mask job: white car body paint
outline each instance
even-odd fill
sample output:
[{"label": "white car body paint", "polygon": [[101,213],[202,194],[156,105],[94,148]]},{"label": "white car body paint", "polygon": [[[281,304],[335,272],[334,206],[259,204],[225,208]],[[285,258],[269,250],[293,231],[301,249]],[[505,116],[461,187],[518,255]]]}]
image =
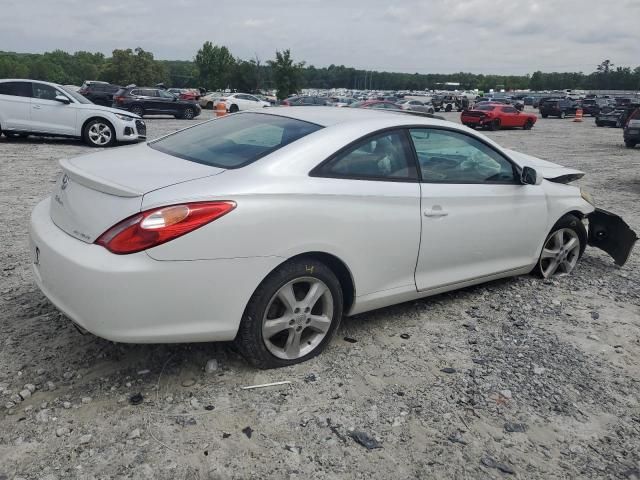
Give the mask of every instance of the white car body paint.
[{"label": "white car body paint", "polygon": [[[310,121],[325,127],[241,168],[225,170],[172,157],[145,145],[62,161],[68,184],[63,192],[60,179],[52,196],[35,207],[31,222],[32,245],[39,250],[34,268],[37,284],[53,302],[75,322],[99,336],[117,341],[142,342],[233,340],[248,300],[265,277],[287,259],[313,251],[333,255],[345,263],[355,285],[355,299],[347,314],[353,314],[497,278],[525,273],[533,268],[551,226],[568,211],[589,214],[595,209],[581,198],[579,188],[540,179],[537,185],[466,185],[358,180],[309,176],[309,172],[342,147],[370,133],[383,129],[416,126],[447,128],[481,139],[521,166],[532,166],[545,175],[548,170],[563,174],[579,172],[503,149],[476,131],[448,122],[396,113],[355,109],[292,107],[259,112]],[[225,216],[172,241],[135,254],[117,255],[92,242],[107,228],[137,212],[163,206],[203,200],[233,200],[238,207]],[[435,211],[446,211],[447,216],[426,216]]]},{"label": "white car body paint", "polygon": [[[67,104],[54,100],[31,97],[22,97],[10,95],[0,95],[0,127],[4,131],[26,132],[30,133],[54,136],[58,135],[81,138],[83,134],[83,129],[87,121],[93,119],[105,119],[114,127],[116,140],[122,142],[136,142],[146,137],[138,133],[136,122],[140,117],[129,112],[90,103],[81,103],[63,90],[60,85],[43,81],[20,79],[1,79],[0,83],[9,82],[26,82],[54,87],[61,96],[67,97],[71,103]],[[131,128],[131,133],[125,134],[126,127]],[[116,115],[125,116],[131,120],[124,120]]]}]

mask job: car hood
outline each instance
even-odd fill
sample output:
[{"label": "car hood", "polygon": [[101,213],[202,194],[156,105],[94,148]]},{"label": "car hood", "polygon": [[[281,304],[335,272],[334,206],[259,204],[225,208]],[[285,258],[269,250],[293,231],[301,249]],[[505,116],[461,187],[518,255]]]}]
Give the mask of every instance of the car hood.
[{"label": "car hood", "polygon": [[137,119],[141,118],[139,116],[130,112],[123,110],[115,108],[108,107],[95,104],[77,104],[77,108],[84,110],[89,110],[94,111],[105,112],[115,114],[123,114]]},{"label": "car hood", "polygon": [[527,166],[535,169],[537,173],[547,180],[566,183],[576,180],[584,176],[584,172],[563,166],[547,161],[516,151],[505,149],[505,151],[513,161],[521,167]]}]

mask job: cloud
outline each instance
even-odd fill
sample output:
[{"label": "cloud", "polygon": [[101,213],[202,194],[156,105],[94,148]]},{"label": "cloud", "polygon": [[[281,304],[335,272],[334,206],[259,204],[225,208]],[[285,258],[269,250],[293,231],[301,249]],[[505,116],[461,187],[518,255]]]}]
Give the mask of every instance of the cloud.
[{"label": "cloud", "polygon": [[290,48],[295,59],[319,66],[334,64],[381,71],[444,72],[469,71],[479,73],[523,74],[541,70],[582,70],[589,73],[606,57],[618,65],[637,66],[640,31],[637,27],[640,0],[621,0],[612,3],[599,0],[531,0],[524,2],[509,0],[406,0],[389,4],[388,0],[269,0],[245,0],[241,2],[193,0],[110,0],[93,8],[81,8],[77,0],[28,0],[28,9],[20,2],[4,2],[0,19],[0,49],[24,52],[42,52],[56,49],[100,51],[109,55],[113,49],[142,47],[162,59],[191,59],[206,40],[227,46],[237,58],[251,58],[256,54],[263,60],[273,58],[276,49]]}]

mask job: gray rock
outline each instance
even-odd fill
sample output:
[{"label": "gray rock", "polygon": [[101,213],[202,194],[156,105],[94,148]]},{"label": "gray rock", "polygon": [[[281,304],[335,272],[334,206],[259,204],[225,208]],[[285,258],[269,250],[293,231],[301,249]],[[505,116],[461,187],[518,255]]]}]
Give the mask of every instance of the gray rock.
[{"label": "gray rock", "polygon": [[140,438],[141,434],[140,430],[137,428],[133,430],[128,434],[127,438],[131,440]]},{"label": "gray rock", "polygon": [[217,359],[211,359],[209,360],[208,360],[205,366],[205,373],[209,374],[217,371],[218,369],[218,363]]},{"label": "gray rock", "polygon": [[508,399],[512,399],[512,394],[511,390],[507,389],[504,389],[499,392],[504,398]]},{"label": "gray rock", "polygon": [[88,404],[92,402],[92,398],[90,397],[83,397],[82,400],[81,400],[83,404]]},{"label": "gray rock", "polygon": [[31,397],[32,393],[30,390],[26,389],[22,390],[19,394],[21,396],[23,400],[24,400]]},{"label": "gray rock", "polygon": [[192,378],[187,378],[181,382],[181,385],[184,387],[190,387],[196,384],[196,380]]},{"label": "gray rock", "polygon": [[527,427],[525,423],[520,423],[506,422],[504,425],[504,430],[507,432],[511,433],[518,432],[516,433],[521,433],[525,432]]},{"label": "gray rock", "polygon": [[68,409],[72,408],[72,404],[70,402],[66,401],[64,402],[63,403],[63,407],[64,409]]},{"label": "gray rock", "polygon": [[85,434],[80,437],[78,441],[80,445],[84,445],[90,443],[92,440],[92,435],[90,434]]},{"label": "gray rock", "polygon": [[24,387],[24,389],[28,390],[32,393],[34,393],[36,389],[36,386],[32,384],[25,384]]},{"label": "gray rock", "polygon": [[65,427],[61,427],[57,429],[56,430],[56,436],[58,437],[62,437],[67,435],[71,432],[69,428]]}]

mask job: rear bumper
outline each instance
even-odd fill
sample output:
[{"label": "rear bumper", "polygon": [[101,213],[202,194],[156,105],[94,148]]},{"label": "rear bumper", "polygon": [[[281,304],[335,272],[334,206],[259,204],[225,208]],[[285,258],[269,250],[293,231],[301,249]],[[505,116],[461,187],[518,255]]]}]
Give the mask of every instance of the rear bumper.
[{"label": "rear bumper", "polygon": [[50,201],[46,199],[37,205],[32,213],[30,227],[30,241],[33,258],[33,271],[37,285],[53,304],[78,325],[96,335],[113,341],[135,343],[164,343],[232,340],[235,336],[245,307],[257,286],[266,275],[283,260],[277,257],[263,257],[194,261],[156,261],[143,252],[130,255],[115,255],[98,245],[84,243],[66,234],[51,221],[49,213]]}]

